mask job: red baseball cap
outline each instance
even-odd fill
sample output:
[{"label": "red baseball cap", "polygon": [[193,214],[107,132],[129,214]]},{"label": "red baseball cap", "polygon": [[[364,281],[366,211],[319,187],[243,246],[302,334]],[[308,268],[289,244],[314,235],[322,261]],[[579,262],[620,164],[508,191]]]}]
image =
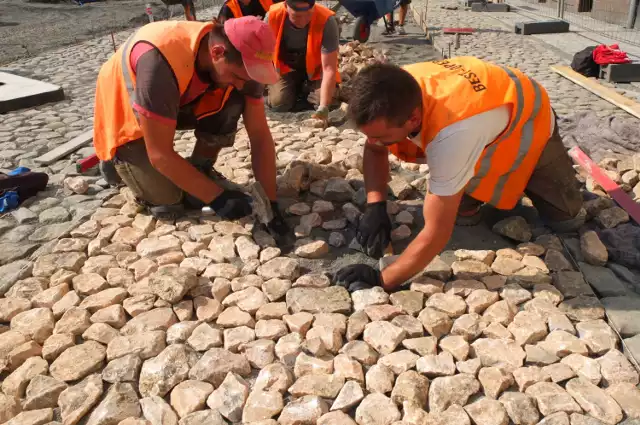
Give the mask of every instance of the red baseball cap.
[{"label": "red baseball cap", "polygon": [[241,54],[245,68],[250,78],[262,84],[275,84],[279,79],[279,75],[274,65],[273,61],[276,39],[268,24],[253,15],[239,18],[226,20],[224,24],[224,29],[227,36],[233,45]]}]

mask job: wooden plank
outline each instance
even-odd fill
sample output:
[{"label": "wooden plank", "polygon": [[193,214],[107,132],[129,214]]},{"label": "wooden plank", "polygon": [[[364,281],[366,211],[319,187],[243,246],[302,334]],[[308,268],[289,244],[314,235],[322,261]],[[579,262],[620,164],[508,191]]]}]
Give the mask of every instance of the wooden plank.
[{"label": "wooden plank", "polygon": [[91,143],[93,139],[93,129],[84,132],[65,143],[59,146],[37,158],[33,161],[46,165],[50,164]]},{"label": "wooden plank", "polygon": [[588,78],[574,71],[569,66],[561,66],[555,65],[550,68],[555,72],[604,99],[634,116],[640,119],[640,104],[618,93],[613,90],[603,86],[596,81]]},{"label": "wooden plank", "polygon": [[622,190],[622,188],[618,185],[594,162],[577,146],[569,149],[569,154],[574,160],[578,164],[621,206],[636,223],[640,224],[640,204],[634,202],[630,196]]}]

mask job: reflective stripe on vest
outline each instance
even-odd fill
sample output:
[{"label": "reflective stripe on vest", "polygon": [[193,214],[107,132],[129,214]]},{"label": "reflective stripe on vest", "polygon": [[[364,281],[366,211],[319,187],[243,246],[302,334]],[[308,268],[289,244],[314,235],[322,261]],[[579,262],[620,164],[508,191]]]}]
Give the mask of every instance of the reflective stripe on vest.
[{"label": "reflective stripe on vest", "polygon": [[[514,112],[515,116],[509,127],[498,140],[485,148],[485,152],[480,161],[479,169],[469,182],[466,188],[467,193],[473,193],[477,188],[483,178],[486,177],[490,169],[493,157],[500,143],[509,138],[521,120],[525,101],[523,93],[522,85],[519,78],[509,69],[503,66],[499,66],[509,75],[515,85],[517,96],[517,107]],[[533,127],[534,121],[538,115],[541,105],[541,96],[539,84],[527,76],[526,78],[531,82],[535,94],[533,112],[523,126],[519,142],[518,154],[509,171],[501,176],[495,186],[493,195],[488,203],[492,205],[496,205],[502,196],[504,186],[510,175],[518,169],[530,149],[533,139]]]},{"label": "reflective stripe on vest", "polygon": [[128,57],[130,50],[129,48],[132,41],[134,35],[131,35],[126,41],[122,51],[121,60],[123,77],[126,89],[129,95],[130,105],[133,106],[136,102],[135,96],[135,92],[131,75],[128,64],[129,64],[129,59]]},{"label": "reflective stripe on vest", "polygon": [[[308,27],[307,43],[305,60],[307,77],[311,82],[322,79],[322,39],[326,22],[330,17],[336,14],[326,7],[316,3],[313,9],[313,14]],[[268,22],[272,30],[276,36],[276,44],[274,54],[274,64],[280,75],[284,75],[292,71],[290,67],[280,60],[280,52],[283,42],[284,25],[288,17],[286,6],[285,2],[277,3],[270,7]],[[340,73],[336,69],[336,82],[340,84],[341,80]]]}]

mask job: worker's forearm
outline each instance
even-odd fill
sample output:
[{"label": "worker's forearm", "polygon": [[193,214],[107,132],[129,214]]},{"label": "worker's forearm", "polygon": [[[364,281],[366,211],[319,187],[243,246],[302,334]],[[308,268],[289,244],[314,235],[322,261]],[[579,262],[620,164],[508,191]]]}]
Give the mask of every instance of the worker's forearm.
[{"label": "worker's forearm", "polygon": [[422,271],[433,259],[438,254],[443,250],[449,239],[451,233],[438,229],[433,226],[429,226],[424,228],[420,233],[408,246],[392,265],[383,270],[382,275],[385,289],[392,289],[400,285]]},{"label": "worker's forearm", "polygon": [[266,194],[270,200],[275,201],[276,199],[276,180],[275,149],[273,139],[269,132],[268,135],[264,137],[268,140],[263,140],[259,143],[252,145],[251,159],[255,178],[262,186]]},{"label": "worker's forearm", "polygon": [[209,178],[200,172],[186,160],[175,152],[167,155],[162,159],[153,161],[152,165],[162,174],[184,191],[197,198],[206,204],[208,204],[222,192],[222,189]]},{"label": "worker's forearm", "polygon": [[385,149],[370,148],[365,145],[363,160],[364,166],[364,175],[365,187],[367,194],[367,202],[370,203],[384,201],[387,199],[387,185],[389,173],[388,151]]},{"label": "worker's forearm", "polygon": [[324,72],[323,74],[320,91],[320,103],[319,105],[321,108],[330,106],[335,92],[336,86],[336,72],[332,70],[331,72]]}]

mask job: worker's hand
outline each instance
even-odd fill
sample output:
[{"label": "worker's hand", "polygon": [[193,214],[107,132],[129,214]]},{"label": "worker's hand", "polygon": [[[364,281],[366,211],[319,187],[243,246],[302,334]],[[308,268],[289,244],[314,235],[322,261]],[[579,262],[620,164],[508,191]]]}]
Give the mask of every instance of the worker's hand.
[{"label": "worker's hand", "polygon": [[329,109],[328,107],[320,107],[312,114],[311,118],[313,119],[317,119],[323,121],[323,126],[325,129],[328,125],[328,121]]},{"label": "worker's hand", "polygon": [[284,243],[287,239],[290,234],[290,229],[280,211],[278,205],[277,201],[271,201],[271,208],[273,212],[274,218],[267,224],[267,228],[272,237],[276,240],[277,244],[280,245]]},{"label": "worker's hand", "polygon": [[377,286],[383,286],[383,280],[380,272],[372,267],[365,264],[355,264],[341,268],[334,276],[334,281],[337,286],[342,286],[350,292],[352,292],[363,289],[368,289]]},{"label": "worker's hand", "polygon": [[232,190],[225,190],[208,205],[215,211],[215,214],[226,220],[236,220],[249,215],[252,213],[252,198],[243,192]]},{"label": "worker's hand", "polygon": [[371,203],[367,204],[365,212],[361,218],[359,224],[356,234],[356,239],[368,256],[378,259],[382,257],[391,239],[391,231],[392,225],[386,209],[386,200],[381,202]]}]

